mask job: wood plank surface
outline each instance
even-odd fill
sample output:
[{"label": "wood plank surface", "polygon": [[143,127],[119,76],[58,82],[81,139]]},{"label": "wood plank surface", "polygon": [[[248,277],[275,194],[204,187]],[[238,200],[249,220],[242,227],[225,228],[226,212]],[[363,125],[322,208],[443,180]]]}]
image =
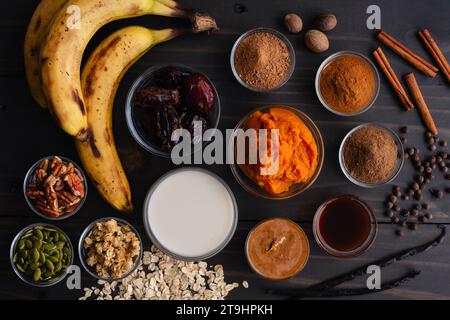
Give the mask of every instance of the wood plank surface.
[{"label": "wood plank surface", "polygon": [[[337,152],[342,139],[351,128],[364,122],[380,122],[396,130],[399,126],[409,125],[408,143],[425,150],[424,130],[417,112],[404,112],[381,74],[382,86],[376,105],[368,112],[359,116],[347,118],[335,116],[322,107],[315,94],[314,79],[318,66],[328,55],[341,50],[354,50],[367,55],[379,45],[374,37],[375,33],[366,28],[366,8],[372,1],[340,1],[260,0],[222,1],[180,0],[183,5],[207,11],[217,18],[222,31],[213,35],[189,35],[161,45],[153,49],[132,67],[121,84],[116,100],[114,115],[114,130],[119,150],[131,182],[136,209],[132,215],[124,217],[135,225],[149,246],[142,224],[142,201],[148,189],[161,175],[175,167],[170,161],[147,154],[134,141],[128,131],[124,117],[124,100],[130,85],[145,69],[160,63],[182,63],[206,73],[218,89],[222,105],[220,129],[233,128],[243,116],[258,106],[273,104],[291,105],[305,112],[316,122],[324,138],[326,149],[326,158],[320,177],[308,191],[292,199],[284,201],[272,201],[259,199],[245,192],[234,179],[228,166],[218,165],[206,167],[221,176],[231,187],[238,201],[240,222],[235,236],[226,249],[210,261],[224,265],[227,280],[240,282],[247,279],[251,288],[232,291],[231,299],[272,299],[264,291],[269,287],[302,287],[319,282],[402,249],[431,240],[439,233],[436,224],[441,223],[449,225],[450,196],[434,202],[427,194],[424,200],[430,202],[430,210],[434,217],[431,223],[421,226],[417,232],[407,232],[403,239],[394,235],[395,228],[383,214],[383,201],[394,183],[406,187],[415,172],[408,161],[398,178],[391,184],[375,189],[363,189],[350,184],[339,168]],[[75,299],[81,292],[67,290],[63,283],[51,288],[36,290],[21,282],[12,271],[9,262],[9,246],[16,233],[25,226],[41,220],[28,208],[22,193],[23,177],[30,166],[41,157],[53,154],[64,155],[79,162],[75,148],[70,138],[57,129],[47,112],[39,108],[29,94],[24,76],[22,46],[27,23],[38,1],[18,0],[0,3],[0,80],[0,235],[0,299]],[[302,35],[288,35],[296,51],[296,69],[291,79],[282,89],[270,94],[257,94],[244,89],[233,77],[229,64],[229,56],[232,45],[241,33],[255,27],[274,27],[284,32],[281,22],[283,15],[292,11],[302,14],[306,30],[316,15],[329,10],[338,16],[338,27],[329,34],[331,47],[328,52],[318,55],[309,52],[303,44]],[[311,257],[304,271],[293,279],[275,283],[261,279],[251,271],[245,259],[243,248],[246,235],[258,221],[275,216],[284,216],[299,222],[308,234],[311,247]],[[329,257],[316,245],[311,230],[311,223],[316,209],[326,198],[345,193],[357,195],[369,203],[375,212],[379,225],[379,232],[373,247],[361,257],[343,260]],[[446,56],[450,59],[450,19],[450,1],[398,0],[394,1],[380,0],[382,28],[430,61],[415,32],[424,27],[429,28]],[[413,269],[422,270],[421,275],[401,288],[381,293],[357,297],[364,299],[450,299],[450,244],[448,240],[437,248],[383,270],[382,277],[386,281]],[[417,78],[440,131],[440,137],[450,143],[450,88],[441,76],[431,79],[415,72]],[[120,216],[101,200],[91,184],[85,207],[73,218],[56,224],[68,233],[73,243],[77,244],[80,233],[94,219],[104,216]],[[101,29],[89,45],[88,53],[110,32],[126,25],[135,24],[159,28],[183,24],[173,19],[153,17],[143,17],[113,23]],[[399,76],[413,69],[386,48],[387,55]],[[235,3],[244,4],[248,11],[239,14],[234,11]],[[96,282],[83,272],[83,285],[92,285]],[[434,185],[441,187],[448,185],[442,179]],[[364,278],[349,285],[364,285]]]}]

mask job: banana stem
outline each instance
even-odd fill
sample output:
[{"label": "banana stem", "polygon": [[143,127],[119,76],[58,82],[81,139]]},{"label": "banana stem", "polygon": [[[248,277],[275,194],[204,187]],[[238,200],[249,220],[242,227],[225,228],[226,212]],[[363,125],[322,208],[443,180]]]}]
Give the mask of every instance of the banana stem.
[{"label": "banana stem", "polygon": [[170,8],[170,16],[182,18],[187,19],[191,22],[192,28],[193,33],[209,32],[218,31],[219,29],[215,20],[215,19],[206,13],[195,12],[194,10],[186,9],[179,5],[176,1],[172,0],[156,0],[157,3],[163,6]]}]

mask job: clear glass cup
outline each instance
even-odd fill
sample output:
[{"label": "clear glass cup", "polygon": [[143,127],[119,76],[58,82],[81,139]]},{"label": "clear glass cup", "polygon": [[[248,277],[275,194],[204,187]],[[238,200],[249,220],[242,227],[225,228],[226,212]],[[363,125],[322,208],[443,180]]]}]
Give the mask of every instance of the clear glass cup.
[{"label": "clear glass cup", "polygon": [[[139,266],[142,259],[143,251],[143,244],[140,236],[138,231],[130,223],[125,220],[119,218],[111,217],[107,217],[105,218],[101,218],[94,221],[86,227],[80,237],[78,244],[78,252],[81,264],[86,271],[93,277],[97,279],[109,282],[122,280],[133,273]],[[86,261],[87,257],[87,253],[84,247],[84,241],[87,237],[91,235],[93,229],[97,223],[102,222],[106,222],[110,220],[116,220],[119,225],[125,225],[129,227],[132,232],[136,235],[139,240],[140,244],[140,251],[138,255],[133,258],[133,265],[131,269],[118,278],[103,278],[99,276],[94,267],[89,267]]]},{"label": "clear glass cup", "polygon": [[[289,81],[294,71],[296,62],[296,58],[294,49],[289,39],[280,32],[276,30],[271,28],[260,27],[248,31],[241,35],[235,42],[232,48],[230,59],[230,63],[233,74],[238,82],[243,86],[248,89],[255,92],[271,92],[276,90],[280,88]],[[269,89],[259,88],[251,86],[241,79],[237,71],[235,63],[235,57],[236,51],[242,41],[249,36],[255,33],[261,33],[259,32],[269,33],[275,36],[283,41],[287,48],[289,53],[290,59],[290,65],[285,79],[277,86],[273,88]]]},{"label": "clear glass cup", "polygon": [[[368,204],[362,200],[354,196],[350,195],[343,195],[336,197],[332,198],[324,202],[317,210],[314,217],[313,222],[313,231],[314,237],[318,245],[324,250],[331,255],[336,257],[343,258],[349,258],[356,257],[364,253],[370,249],[376,238],[378,230],[377,220],[372,210]],[[364,208],[370,219],[371,226],[370,231],[366,240],[357,248],[353,250],[349,251],[340,251],[335,249],[329,245],[327,243],[322,236],[319,224],[321,216],[323,213],[325,208],[331,203],[342,198],[348,198],[354,201],[356,201]]]},{"label": "clear glass cup", "polygon": [[[183,167],[185,168],[175,169],[165,174],[154,183],[148,192],[145,199],[143,209],[143,216],[144,226],[151,241],[157,248],[169,256],[175,259],[185,261],[200,261],[209,259],[221,252],[226,247],[233,237],[237,227],[238,219],[238,207],[236,199],[231,189],[224,180],[215,174],[207,170],[196,167]],[[233,205],[233,222],[228,234],[222,243],[212,251],[201,256],[191,257],[193,256],[182,256],[172,252],[165,247],[158,239],[155,235],[152,229],[149,221],[148,212],[149,203],[153,194],[160,184],[172,175],[179,173],[185,171],[198,171],[209,175],[221,183],[228,192],[231,198]]]},{"label": "clear glass cup", "polygon": [[[360,53],[352,51],[340,51],[333,54],[326,58],[319,67],[315,79],[315,88],[317,96],[323,106],[331,112],[337,115],[347,117],[359,115],[364,113],[370,109],[374,104],[378,97],[380,89],[380,77],[377,69],[370,59],[369,59],[364,55]],[[352,113],[348,113],[340,112],[334,109],[326,103],[321,94],[320,89],[320,79],[322,71],[332,62],[337,58],[346,55],[352,55],[361,58],[369,64],[372,70],[375,77],[375,83],[376,87],[373,96],[371,100],[365,107],[358,111]]]},{"label": "clear glass cup", "polygon": [[248,192],[256,196],[267,199],[276,200],[284,200],[295,196],[307,190],[316,180],[320,174],[323,165],[325,154],[324,144],[322,136],[318,128],[311,118],[301,111],[295,108],[287,106],[282,106],[272,105],[258,108],[252,111],[248,114],[236,125],[234,133],[231,138],[229,143],[228,150],[233,150],[237,129],[244,129],[244,125],[252,114],[258,111],[265,113],[270,109],[275,107],[285,109],[295,114],[310,130],[317,146],[318,153],[317,158],[317,165],[313,174],[307,182],[294,184],[288,191],[280,194],[274,194],[267,191],[260,186],[250,177],[249,177],[236,161],[236,154],[230,166],[233,175],[239,184]]},{"label": "clear glass cup", "polygon": [[[344,138],[340,146],[339,153],[339,162],[341,169],[348,180],[357,185],[361,187],[368,188],[374,188],[379,186],[384,185],[392,181],[397,177],[401,170],[403,166],[404,162],[404,150],[403,145],[400,139],[396,133],[390,129],[380,124],[374,123],[367,123],[358,126],[352,129]],[[347,141],[352,134],[358,130],[364,127],[369,127],[373,126],[381,129],[388,133],[393,139],[397,147],[397,159],[396,166],[393,171],[391,175],[384,180],[377,183],[368,183],[358,180],[352,176],[350,174],[345,165],[344,156],[344,147]]]},{"label": "clear glass cup", "polygon": [[25,274],[18,270],[13,260],[17,249],[18,244],[23,235],[30,230],[38,226],[52,228],[56,230],[65,236],[69,249],[71,253],[71,258],[68,266],[73,265],[74,254],[74,250],[70,239],[65,232],[56,226],[44,223],[35,223],[24,228],[16,235],[12,242],[10,249],[10,263],[14,271],[19,278],[26,283],[33,286],[42,288],[49,287],[55,285],[61,281],[66,277],[68,270],[59,277],[51,280],[50,281],[36,282],[29,276]]},{"label": "clear glass cup", "polygon": [[151,67],[142,73],[134,82],[130,88],[127,95],[125,109],[125,113],[127,125],[130,132],[135,141],[144,149],[151,154],[165,158],[171,158],[171,151],[162,150],[158,145],[151,141],[143,128],[142,123],[137,119],[138,115],[132,104],[133,97],[135,93],[145,87],[156,72],[167,67],[173,67],[192,74],[200,74],[206,78],[211,84],[214,90],[215,96],[215,102],[214,109],[208,114],[211,126],[210,129],[217,129],[220,120],[221,112],[221,105],[218,92],[212,81],[203,73],[195,69],[181,64],[172,63],[170,64],[161,64]]},{"label": "clear glass cup", "polygon": [[56,156],[47,156],[37,161],[28,171],[25,176],[23,186],[23,193],[26,201],[31,210],[37,215],[42,218],[53,221],[58,221],[67,219],[72,216],[79,212],[84,205],[87,197],[88,191],[88,185],[85,173],[83,171],[79,165],[70,159],[62,156],[57,156],[64,162],[68,163],[72,163],[76,169],[80,172],[83,178],[83,182],[85,193],[78,206],[73,212],[56,217],[51,217],[44,214],[38,210],[32,200],[28,198],[26,194],[28,190],[28,185],[35,180],[35,173],[41,162],[46,159],[50,160]]}]

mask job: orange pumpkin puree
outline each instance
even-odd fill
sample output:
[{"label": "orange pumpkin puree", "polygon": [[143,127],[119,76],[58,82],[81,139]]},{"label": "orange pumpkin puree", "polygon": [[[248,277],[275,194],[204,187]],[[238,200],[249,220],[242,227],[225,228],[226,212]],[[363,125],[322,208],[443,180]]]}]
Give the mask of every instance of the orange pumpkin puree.
[{"label": "orange pumpkin puree", "polygon": [[[279,160],[278,171],[271,175],[261,175],[261,169],[271,165],[261,163],[258,156],[258,164],[246,164],[241,166],[246,174],[259,185],[267,191],[273,194],[280,194],[288,191],[291,186],[298,183],[304,183],[308,181],[314,173],[317,166],[318,150],[317,145],[310,130],[297,115],[290,111],[279,107],[272,107],[266,114],[258,111],[251,115],[245,125],[245,129],[267,129],[267,135],[268,155],[271,155],[270,129],[278,129],[279,137]],[[259,140],[256,145],[259,146]]]}]

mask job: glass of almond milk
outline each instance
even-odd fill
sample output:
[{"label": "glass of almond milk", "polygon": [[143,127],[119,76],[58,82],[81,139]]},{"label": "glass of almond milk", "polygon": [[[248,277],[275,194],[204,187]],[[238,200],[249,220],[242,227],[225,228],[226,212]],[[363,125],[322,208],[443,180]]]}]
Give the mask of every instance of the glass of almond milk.
[{"label": "glass of almond milk", "polygon": [[189,167],[171,171],[160,178],[151,188],[147,194],[144,204],[143,211],[144,225],[149,236],[155,246],[168,255],[179,260],[190,261],[198,261],[208,259],[220,252],[226,246],[233,236],[236,229],[238,218],[238,210],[235,198],[230,188],[220,177],[204,169]]}]

